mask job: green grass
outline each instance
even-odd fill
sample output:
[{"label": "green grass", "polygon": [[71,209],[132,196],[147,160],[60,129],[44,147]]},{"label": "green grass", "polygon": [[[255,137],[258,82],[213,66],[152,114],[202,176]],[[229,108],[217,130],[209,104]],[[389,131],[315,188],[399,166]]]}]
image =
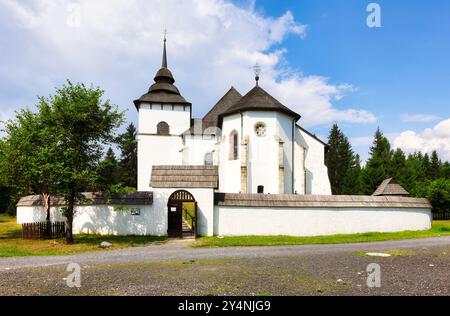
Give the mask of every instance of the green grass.
[{"label": "green grass", "polygon": [[378,232],[346,235],[337,235],[310,237],[273,236],[250,236],[228,237],[221,238],[215,237],[203,237],[198,239],[190,246],[195,247],[222,247],[268,246],[291,245],[322,244],[330,244],[351,243],[409,239],[435,237],[450,235],[450,221],[434,221],[432,229],[424,231],[409,231],[389,233],[376,233]]},{"label": "green grass", "polygon": [[75,244],[71,245],[66,244],[64,238],[53,240],[26,240],[21,238],[21,225],[16,224],[16,218],[2,215],[0,217],[0,257],[31,256],[47,256],[73,254],[77,253],[101,250],[98,245],[104,240],[113,244],[108,250],[120,249],[130,247],[164,242],[167,239],[164,237],[142,236],[109,236],[87,235],[74,235]]}]

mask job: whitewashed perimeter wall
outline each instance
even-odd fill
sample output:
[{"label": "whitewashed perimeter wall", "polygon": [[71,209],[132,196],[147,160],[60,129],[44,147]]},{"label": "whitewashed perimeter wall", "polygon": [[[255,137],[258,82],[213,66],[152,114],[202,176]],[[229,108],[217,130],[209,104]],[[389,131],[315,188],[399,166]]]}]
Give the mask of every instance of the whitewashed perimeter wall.
[{"label": "whitewashed perimeter wall", "polygon": [[[170,195],[179,189],[154,189],[154,201],[153,205],[147,205],[125,206],[123,210],[118,210],[113,206],[102,205],[86,206],[76,206],[76,213],[73,224],[73,230],[74,234],[84,233],[89,234],[112,235],[142,235],[163,236],[167,235],[168,221],[168,209],[167,205]],[[198,204],[198,233],[203,236],[212,236],[214,215],[213,213],[214,197],[213,189],[198,189],[188,188],[184,190],[188,190],[194,197]],[[37,206],[17,206],[17,224],[27,223],[40,222],[45,221],[45,212],[43,207]],[[51,221],[65,221],[65,219],[61,214],[59,207],[51,207]],[[131,208],[140,208],[140,215],[131,215]]]},{"label": "whitewashed perimeter wall", "polygon": [[[100,205],[92,206],[76,206],[76,213],[73,224],[73,230],[74,234],[86,233],[87,234],[114,235],[143,235],[162,236],[167,235],[167,213],[156,211],[152,205],[128,206],[123,210],[115,210],[114,206]],[[33,206],[19,206],[17,209],[17,221],[19,224],[45,221],[45,212],[43,207]],[[51,221],[65,221],[58,207],[51,207]],[[140,208],[140,215],[131,215],[131,208]]]},{"label": "whitewashed perimeter wall", "polygon": [[432,218],[431,209],[411,208],[276,208],[215,206],[214,213],[214,235],[225,236],[253,235],[258,236],[275,236],[279,235],[296,236],[316,236],[340,234],[349,234],[369,232],[392,232],[412,230],[426,230],[431,228]]}]

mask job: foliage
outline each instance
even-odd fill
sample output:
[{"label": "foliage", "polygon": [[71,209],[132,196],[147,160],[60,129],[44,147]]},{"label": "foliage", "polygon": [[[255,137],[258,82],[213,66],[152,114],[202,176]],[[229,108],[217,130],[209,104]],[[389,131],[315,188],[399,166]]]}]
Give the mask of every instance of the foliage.
[{"label": "foliage", "polygon": [[[347,137],[342,133],[337,124],[334,124],[329,135],[328,141],[330,148],[325,157],[325,162],[328,168],[329,176],[333,195],[334,194],[343,194],[343,183],[344,179],[351,169],[357,168],[354,155]],[[352,173],[356,173],[354,169]]]},{"label": "foliage", "polygon": [[98,88],[88,88],[82,84],[73,85],[69,80],[66,85],[56,90],[56,94],[47,98],[40,98],[39,112],[46,120],[46,125],[52,127],[63,167],[58,190],[64,196],[67,206],[67,243],[73,242],[72,229],[75,202],[87,188],[96,188],[98,179],[97,166],[102,156],[104,144],[113,142],[115,129],[123,122],[123,113],[119,113],[116,106],[111,105],[109,100],[103,101],[102,99],[104,92]]},{"label": "foliage", "polygon": [[[419,152],[411,153],[406,157],[405,153],[399,148],[392,150],[388,140],[378,128],[374,136],[374,141],[369,153],[370,155],[365,166],[361,168],[361,163],[358,155],[354,155],[352,150],[347,141],[347,137],[342,132],[335,123],[330,132],[329,142],[330,148],[327,154],[326,158],[333,194],[344,194],[355,195],[366,194],[371,195],[384,179],[394,177],[412,196],[425,197],[432,203],[434,211],[442,211],[449,210],[450,204],[449,196],[450,164],[440,160],[437,152],[433,151],[430,155]],[[352,157],[349,165],[347,157]]]},{"label": "foliage", "polygon": [[98,185],[98,189],[102,191],[107,191],[112,185],[116,185],[119,181],[119,165],[114,153],[111,147],[107,151],[105,158],[98,164],[98,181],[97,179]]},{"label": "foliage", "polygon": [[121,158],[119,162],[119,170],[120,178],[121,182],[124,186],[137,188],[137,141],[136,139],[137,135],[137,131],[134,125],[131,122],[127,127],[125,133],[121,134],[116,140],[121,153]]},{"label": "foliage", "polygon": [[47,122],[47,118],[39,113],[34,113],[26,109],[17,112],[14,120],[5,121],[5,128],[6,136],[1,146],[0,172],[2,176],[2,182],[11,188],[13,197],[11,201],[15,201],[20,196],[31,194],[41,194],[43,198],[47,213],[47,220],[50,220],[49,203],[50,194],[56,191],[61,179],[63,166],[61,160],[60,152],[58,148],[53,127]]},{"label": "foliage", "polygon": [[378,127],[374,137],[373,145],[370,149],[370,156],[366,164],[364,171],[364,180],[366,188],[366,194],[372,194],[376,189],[382,181],[388,178],[390,169],[390,162],[392,154],[389,142],[386,137],[382,133]]},{"label": "foliage", "polygon": [[82,84],[73,84],[67,80],[67,84],[56,90],[56,94],[46,98],[40,96],[36,114],[29,110],[22,110],[16,113],[15,119],[7,122],[5,126],[7,135],[1,146],[2,156],[0,163],[0,169],[7,184],[14,186],[15,196],[30,194],[62,195],[66,199],[65,215],[67,219],[67,239],[69,243],[73,242],[72,225],[74,215],[74,205],[77,199],[82,198],[81,192],[101,188],[101,180],[103,176],[110,180],[114,175],[108,169],[113,162],[110,151],[106,161],[103,165],[99,164],[103,154],[104,145],[113,142],[115,138],[114,131],[123,122],[123,113],[119,113],[116,106],[111,105],[109,101],[102,101],[104,92],[98,88],[87,87]]},{"label": "foliage", "polygon": [[411,191],[411,194],[418,197],[424,197],[428,199],[432,205],[434,212],[443,211],[450,212],[450,179],[439,178],[435,180],[428,180],[421,182],[417,182],[415,186]]}]

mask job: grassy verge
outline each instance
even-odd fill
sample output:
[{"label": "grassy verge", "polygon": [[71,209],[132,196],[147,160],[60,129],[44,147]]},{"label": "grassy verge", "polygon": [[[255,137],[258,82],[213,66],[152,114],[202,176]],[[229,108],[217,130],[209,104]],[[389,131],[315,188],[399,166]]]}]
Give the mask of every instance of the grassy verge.
[{"label": "grassy verge", "polygon": [[109,250],[114,249],[118,249],[154,243],[161,243],[165,241],[165,237],[139,236],[109,236],[87,235],[75,235],[75,244],[71,245],[66,244],[64,239],[50,240],[25,240],[21,238],[21,226],[16,223],[16,218],[2,215],[0,217],[0,257],[31,256],[63,255],[100,250],[99,245],[103,240],[114,244]]},{"label": "grassy verge", "polygon": [[203,237],[196,240],[191,247],[221,247],[252,246],[267,246],[290,245],[321,244],[331,244],[348,243],[367,242],[391,240],[412,239],[419,238],[436,237],[450,235],[450,221],[434,221],[432,229],[424,231],[409,231],[390,233],[368,233],[345,235],[337,235],[310,237],[271,236],[250,236],[228,237],[221,238],[217,237]]}]

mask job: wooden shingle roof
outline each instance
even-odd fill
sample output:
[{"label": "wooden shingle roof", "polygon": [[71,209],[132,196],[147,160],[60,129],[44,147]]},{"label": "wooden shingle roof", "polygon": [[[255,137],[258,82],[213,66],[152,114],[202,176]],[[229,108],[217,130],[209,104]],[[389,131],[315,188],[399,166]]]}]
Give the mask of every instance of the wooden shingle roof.
[{"label": "wooden shingle roof", "polygon": [[187,165],[185,166],[153,166],[151,177],[150,186],[154,188],[211,188],[215,189],[218,188],[218,170],[217,166],[191,166]]},{"label": "wooden shingle roof", "polygon": [[[232,86],[228,91],[211,109],[201,120],[201,124],[202,128],[198,130],[193,126],[184,133],[195,135],[201,133],[202,136],[205,130],[209,128],[214,127],[220,128],[219,121],[219,116],[226,111],[232,106],[238,102],[243,96]],[[213,129],[211,132],[215,130]]]},{"label": "wooden shingle roof", "polygon": [[257,194],[239,194],[215,193],[215,205],[224,206],[249,207],[277,207],[296,208],[300,207],[305,208],[321,208],[325,207],[344,208],[351,208],[355,207],[362,208],[383,208],[387,207],[406,208],[423,208],[430,209],[431,205],[427,199],[421,198],[415,198],[395,196],[368,196],[328,195],[295,195],[287,194],[283,195]]},{"label": "wooden shingle roof", "polygon": [[301,116],[287,107],[282,104],[263,89],[259,86],[256,86],[251,90],[236,103],[223,113],[220,114],[220,117],[237,113],[245,111],[274,111],[281,112],[293,117],[297,120],[300,119]]},{"label": "wooden shingle roof", "polygon": [[395,179],[391,178],[384,180],[372,195],[375,196],[405,196],[409,195],[409,192],[404,189]]},{"label": "wooden shingle roof", "polygon": [[[90,192],[81,193],[84,197],[82,201],[77,202],[77,205],[153,205],[153,192],[141,192],[119,193],[110,194],[112,193]],[[17,202],[17,206],[43,206],[42,195],[32,195],[23,197]],[[50,206],[64,206],[65,204],[64,198],[60,196],[51,196],[50,201]]]}]

